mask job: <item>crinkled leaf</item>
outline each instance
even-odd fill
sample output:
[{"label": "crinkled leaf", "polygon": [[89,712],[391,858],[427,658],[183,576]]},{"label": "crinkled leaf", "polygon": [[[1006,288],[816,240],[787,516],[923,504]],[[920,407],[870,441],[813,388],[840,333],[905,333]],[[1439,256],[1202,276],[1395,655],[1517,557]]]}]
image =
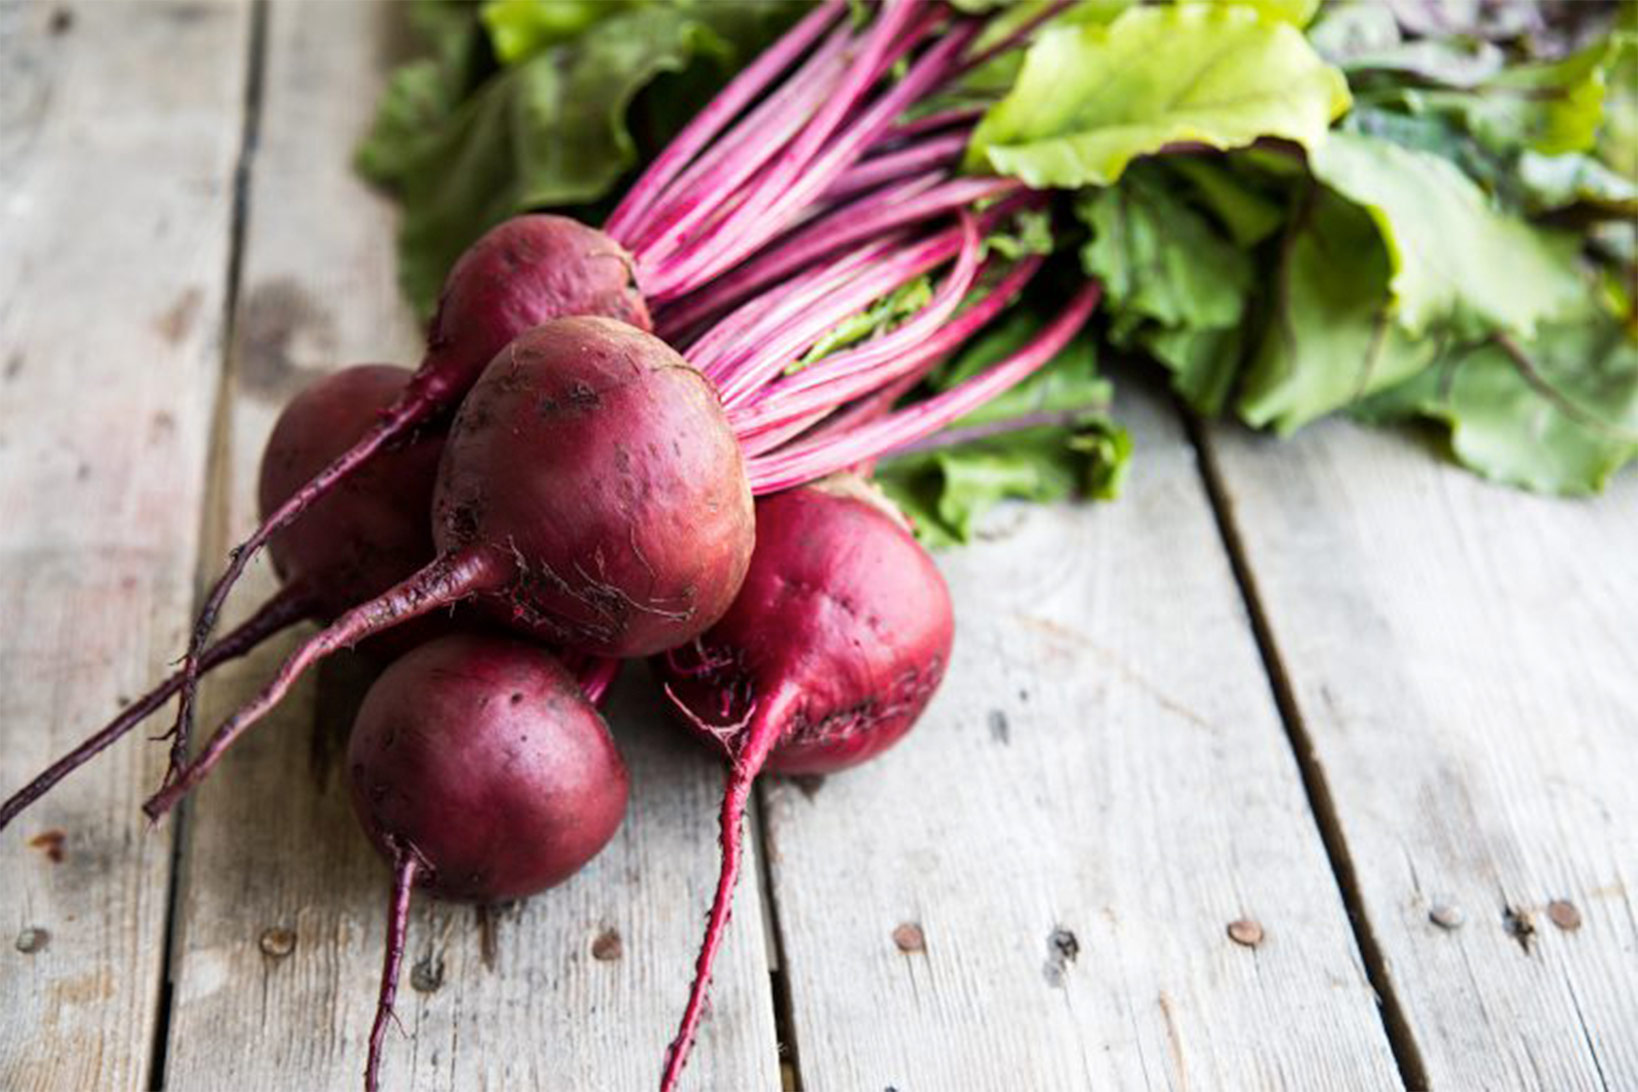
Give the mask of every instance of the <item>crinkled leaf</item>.
[{"label": "crinkled leaf", "polygon": [[1268,320],[1244,379],[1237,409],[1246,422],[1259,427],[1270,425],[1283,434],[1427,368],[1437,355],[1439,340],[1432,336],[1411,337],[1392,320],[1389,258],[1373,222],[1365,212],[1334,195],[1319,190],[1299,214],[1285,241]]},{"label": "crinkled leaf", "polygon": [[1131,453],[1131,439],[1127,431],[1101,418],[1089,417],[1078,425],[1037,427],[943,449],[911,454],[885,462],[876,470],[876,479],[911,521],[918,538],[932,548],[969,542],[982,516],[1002,500],[1015,499],[1044,503],[1070,498],[1111,499],[1117,495]]},{"label": "crinkled leaf", "polygon": [[1378,0],[1347,0],[1326,5],[1308,32],[1309,40],[1319,54],[1328,61],[1344,66],[1354,58],[1394,47],[1402,41],[1402,35],[1392,9]]},{"label": "crinkled leaf", "polygon": [[1184,179],[1191,186],[1194,199],[1221,223],[1239,248],[1249,248],[1276,233],[1285,219],[1284,209],[1277,200],[1254,185],[1235,169],[1236,156],[1217,161],[1184,156],[1168,159],[1166,166],[1170,172]]},{"label": "crinkled leaf", "polygon": [[360,165],[371,179],[395,189],[405,208],[400,235],[400,279],[407,296],[422,310],[429,308],[453,260],[486,229],[513,214],[535,208],[578,205],[600,200],[637,161],[637,146],[628,128],[627,113],[635,97],[661,75],[679,73],[705,58],[718,69],[717,84],[733,65],[762,46],[797,9],[753,0],[598,5],[598,18],[573,35],[544,45],[522,62],[492,75],[470,94],[453,79],[448,67],[422,61],[394,76],[373,133],[360,150]]},{"label": "crinkled leaf", "polygon": [[1493,341],[1452,353],[1438,366],[1362,406],[1360,416],[1379,421],[1424,415],[1450,425],[1453,452],[1462,463],[1490,478],[1537,491],[1566,494],[1587,494],[1600,491],[1614,472],[1638,456],[1638,346],[1608,318],[1543,327],[1539,339],[1519,345],[1516,352]]},{"label": "crinkled leaf", "polygon": [[[1109,383],[1098,374],[1096,351],[1089,337],[1077,338],[1034,376],[962,419],[934,438],[941,446],[883,461],[876,477],[913,522],[919,538],[934,546],[968,541],[979,518],[1003,498],[1052,501],[1071,496],[1112,497],[1118,489],[1132,447],[1126,431],[1108,420]],[[943,391],[977,374],[1024,346],[1042,328],[1042,316],[1016,309],[929,376],[928,388]]]},{"label": "crinkled leaf", "polygon": [[1526,152],[1517,160],[1517,179],[1533,213],[1537,213],[1577,207],[1586,209],[1597,215],[1617,218],[1638,216],[1638,183],[1611,169],[1595,158],[1575,153],[1555,156]]},{"label": "crinkled leaf", "polygon": [[1531,2],[1496,3],[1491,0],[1385,0],[1384,6],[1388,8],[1406,31],[1425,37],[1461,36],[1499,41],[1508,41],[1541,28],[1545,24],[1536,4]]},{"label": "crinkled leaf", "polygon": [[1242,147],[1263,136],[1282,137],[1310,147],[1321,144],[1330,121],[1349,107],[1345,78],[1315,55],[1298,29],[1238,5],[1187,5],[1171,8],[1135,7],[1109,23],[1050,27],[1030,47],[1016,86],[979,123],[969,149],[968,165],[1018,177],[1035,186],[1075,187],[1113,183],[1133,158],[1185,140],[1222,148]]},{"label": "crinkled leaf", "polygon": [[1153,171],[1134,171],[1120,186],[1081,193],[1074,208],[1092,232],[1080,255],[1083,269],[1103,282],[1106,310],[1116,316],[1127,313],[1171,326],[1218,328],[1238,323],[1254,272],[1246,254],[1218,233],[1205,217],[1168,190]]},{"label": "crinkled leaf", "polygon": [[1173,385],[1191,405],[1205,413],[1217,412],[1233,384],[1240,354],[1240,328],[1255,274],[1250,256],[1218,231],[1210,221],[1175,192],[1160,164],[1143,164],[1110,189],[1083,192],[1076,201],[1076,212],[1092,232],[1081,252],[1082,269],[1103,283],[1111,339],[1122,345],[1138,344],[1172,371]]},{"label": "crinkled leaf", "polygon": [[1251,8],[1266,18],[1289,23],[1299,27],[1307,26],[1314,18],[1321,6],[1320,0],[1182,0],[1182,2],[1237,4]]},{"label": "crinkled leaf", "polygon": [[1149,354],[1169,369],[1174,390],[1195,410],[1210,417],[1219,413],[1227,401],[1239,374],[1244,342],[1243,327],[1235,326],[1214,329],[1147,327],[1137,334],[1137,341]]},{"label": "crinkled leaf", "polygon": [[1412,333],[1422,333],[1435,323],[1451,322],[1463,335],[1495,328],[1529,334],[1538,323],[1564,314],[1584,299],[1584,287],[1574,267],[1575,238],[1545,231],[1498,213],[1474,184],[1446,159],[1358,134],[1339,132],[1310,158],[1315,177],[1367,210],[1376,222],[1390,256],[1397,321]]},{"label": "crinkled leaf", "polygon": [[1506,60],[1505,52],[1495,43],[1473,39],[1422,39],[1397,44],[1377,51],[1360,53],[1342,64],[1347,72],[1390,72],[1449,87],[1473,88],[1502,73]]},{"label": "crinkled leaf", "polygon": [[1614,34],[1558,61],[1511,66],[1468,92],[1430,92],[1420,98],[1421,108],[1452,113],[1461,118],[1466,127],[1487,146],[1503,150],[1528,149],[1547,154],[1592,150],[1603,122],[1608,70],[1631,48],[1630,35]]},{"label": "crinkled leaf", "polygon": [[602,0],[485,0],[481,8],[481,19],[488,34],[496,57],[505,65],[515,64],[555,43],[576,37],[598,20],[644,4],[646,0],[624,0],[618,4]]}]

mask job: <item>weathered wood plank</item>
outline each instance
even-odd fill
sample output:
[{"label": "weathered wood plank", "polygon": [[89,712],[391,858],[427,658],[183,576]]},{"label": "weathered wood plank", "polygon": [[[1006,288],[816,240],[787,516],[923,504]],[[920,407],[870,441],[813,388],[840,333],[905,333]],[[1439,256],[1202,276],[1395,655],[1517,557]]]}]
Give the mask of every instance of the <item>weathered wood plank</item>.
[{"label": "weathered wood plank", "polygon": [[[474,910],[422,901],[414,915],[399,1013],[406,1035],[391,1034],[384,1083],[394,1088],[639,1088],[653,1083],[682,1000],[713,875],[718,766],[666,727],[641,684],[621,688],[611,717],[633,776],[631,811],[620,836],[589,869],[563,887],[496,916],[493,967],[486,966]],[[355,828],[336,755],[364,674],[355,666],[315,688],[306,688],[250,738],[207,786],[190,814],[168,1079],[172,1089],[352,1087],[362,1070],[385,930],[386,872]],[[223,467],[226,520],[236,536],[250,525],[255,469],[265,435],[288,394],[322,370],[356,360],[418,360],[418,336],[394,289],[391,209],[350,174],[350,156],[379,90],[399,14],[388,4],[277,4],[271,5],[261,135],[252,181],[229,444]],[[701,1087],[747,1089],[778,1087],[769,978],[755,889],[748,889],[740,929],[724,961],[716,995],[721,1020],[690,1071]],[[270,670],[288,643],[218,680],[204,715],[207,724]],[[246,603],[272,589],[264,569]]]},{"label": "weathered wood plank", "polygon": [[[881,761],[812,786],[771,782],[764,817],[805,1087],[815,1092],[861,1088],[1396,1088],[1399,1079],[1189,446],[1166,402],[1140,390],[1126,395],[1119,413],[1136,428],[1139,456],[1126,494],[1118,504],[1009,510],[988,540],[941,557],[959,611],[956,656],[943,690],[917,731]],[[1255,950],[1235,944],[1226,927],[1241,918],[1259,922],[1265,938]]]},{"label": "weathered wood plank", "polygon": [[[219,377],[221,327],[231,239],[234,169],[241,136],[248,21],[244,4],[0,5],[0,513],[0,791],[9,794],[159,675],[179,648],[191,600],[210,421]],[[136,804],[159,780],[161,750],[129,741],[58,787],[0,839],[0,1088],[137,1088],[146,1082],[159,998],[171,838],[149,834]]]},{"label": "weathered wood plank", "polygon": [[[1638,728],[1638,479],[1627,474],[1602,499],[1571,502],[1494,487],[1441,460],[1405,436],[1334,422],[1279,446],[1226,428],[1211,435],[1229,511],[1315,760],[1323,772],[1391,980],[1434,1088],[1620,1089],[1638,1087]],[[1458,929],[1443,929],[1429,918],[1439,906],[1466,919]]]}]

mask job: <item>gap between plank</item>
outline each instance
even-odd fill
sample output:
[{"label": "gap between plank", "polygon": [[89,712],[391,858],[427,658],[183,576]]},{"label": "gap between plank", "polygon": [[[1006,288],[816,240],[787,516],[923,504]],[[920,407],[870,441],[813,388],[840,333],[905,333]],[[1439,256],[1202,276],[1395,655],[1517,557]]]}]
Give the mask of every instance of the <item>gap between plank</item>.
[{"label": "gap between plank", "polygon": [[1319,761],[1313,739],[1297,703],[1290,678],[1280,656],[1235,518],[1215,451],[1199,416],[1178,402],[1178,410],[1198,459],[1199,471],[1237,589],[1248,613],[1259,656],[1274,693],[1276,706],[1299,770],[1302,786],[1338,887],[1370,984],[1378,1000],[1378,1011],[1404,1087],[1419,1092],[1430,1087],[1424,1060],[1394,987],[1384,956],[1367,914],[1357,874],[1325,773]]},{"label": "gap between plank", "polygon": [[800,1067],[800,1054],[796,1034],[788,958],[783,930],[771,875],[769,841],[765,819],[767,811],[765,786],[758,780],[752,830],[756,843],[758,880],[765,921],[765,934],[771,943],[770,982],[776,1040],[776,1056],[783,1092],[801,1092],[804,1088]]},{"label": "gap between plank", "polygon": [[[227,485],[225,453],[228,448],[238,307],[250,190],[250,177],[259,137],[263,93],[269,0],[251,0],[240,141],[235,165],[223,311],[220,373],[207,456],[205,498],[197,540],[201,545],[192,606],[196,611],[217,565],[216,550],[228,533],[221,516]],[[154,1036],[150,1050],[147,1087],[158,1092],[165,1087],[170,1027],[174,1005],[174,974],[188,817],[187,799],[172,814],[172,832]]]}]

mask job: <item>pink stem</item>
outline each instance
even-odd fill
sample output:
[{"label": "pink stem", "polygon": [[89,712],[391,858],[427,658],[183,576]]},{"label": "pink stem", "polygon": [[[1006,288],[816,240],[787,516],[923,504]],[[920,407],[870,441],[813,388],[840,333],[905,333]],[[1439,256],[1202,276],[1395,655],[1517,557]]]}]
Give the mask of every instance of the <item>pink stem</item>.
[{"label": "pink stem", "polygon": [[864,160],[840,174],[830,186],[818,196],[818,201],[826,203],[839,202],[889,182],[911,177],[929,169],[947,167],[959,162],[970,138],[970,132],[962,131],[916,143],[903,148]]},{"label": "pink stem", "polygon": [[401,623],[493,587],[509,577],[503,564],[487,551],[477,551],[441,556],[417,573],[370,601],[353,608],[298,646],[264,688],[220,725],[198,757],[181,768],[142,808],[150,819],[158,820],[211,771],[235,740],[275,707],[307,669],[333,653]]},{"label": "pink stem", "polygon": [[746,356],[780,329],[803,316],[814,300],[831,296],[867,270],[884,261],[906,241],[902,234],[897,233],[869,242],[824,267],[811,270],[737,308],[684,350],[684,355],[713,380],[728,373],[732,363]]},{"label": "pink stem", "polygon": [[[867,35],[859,60],[850,66],[838,89],[792,143],[778,153],[755,184],[756,191],[736,220],[735,231],[716,231],[703,237],[696,248],[684,251],[651,276],[644,293],[654,301],[685,294],[762,244],[782,226],[786,217],[806,204],[806,199],[791,201],[790,194],[804,189],[802,183],[820,173],[814,164],[823,162],[829,174],[837,173],[836,159],[840,150],[848,156],[842,167],[864,146],[852,147],[857,138],[831,141],[834,133],[876,81],[914,44],[915,39],[944,17],[934,6],[912,22],[912,14],[919,6],[909,0],[889,0]],[[881,100],[894,102],[903,97],[899,90],[911,81],[908,76]],[[940,42],[928,53],[948,54]],[[914,33],[901,34],[908,26]]]},{"label": "pink stem", "polygon": [[635,228],[635,222],[649,212],[674,177],[780,73],[790,66],[846,9],[845,0],[827,0],[737,75],[668,145],[626,195],[607,222],[606,231],[619,240]]},{"label": "pink stem", "polygon": [[[55,762],[0,806],[0,829],[4,829],[24,810],[69,774],[122,737],[165,704],[181,688],[182,674],[178,671],[140,698],[126,706],[114,719]],[[201,671],[207,673],[220,664],[246,655],[275,634],[298,622],[311,617],[317,611],[317,603],[304,586],[292,584],[277,592],[253,616],[209,647],[201,657]]]},{"label": "pink stem", "polygon": [[960,230],[954,227],[883,260],[832,294],[806,300],[799,316],[765,340],[750,346],[714,379],[723,405],[730,410],[752,396],[761,386],[778,375],[838,323],[955,256],[961,248]]},{"label": "pink stem", "polygon": [[1062,314],[1023,349],[955,388],[840,436],[791,445],[751,461],[747,471],[755,494],[776,492],[812,481],[918,440],[988,402],[1038,370],[1067,345],[1094,310],[1101,294],[1101,285],[1092,281],[1074,296]]},{"label": "pink stem", "polygon": [[896,188],[892,194],[871,195],[843,209],[830,211],[815,222],[789,234],[758,255],[680,302],[678,307],[662,311],[662,330],[683,329],[777,282],[826,255],[889,230],[909,225],[1022,188],[1022,184],[1012,179],[958,178],[924,190]]},{"label": "pink stem", "polygon": [[846,75],[846,49],[852,42],[852,31],[845,25],[837,28],[826,42],[780,90],[766,100],[677,179],[662,204],[643,223],[615,237],[630,247],[639,264],[644,283],[705,219],[724,217],[725,195],[734,194],[743,183],[763,169],[769,158],[792,138],[827,99],[837,80]]},{"label": "pink stem", "polygon": [[393,868],[394,878],[388,920],[388,928],[377,1008],[370,1034],[365,1079],[366,1092],[378,1092],[380,1067],[388,1022],[392,1019],[402,960],[406,944],[409,911],[414,882],[420,866],[413,850],[399,849]]},{"label": "pink stem", "polygon": [[[896,329],[884,335],[826,357],[778,383],[797,402],[799,394],[820,392],[820,401],[802,407],[798,412],[839,404],[881,385],[873,374],[892,366],[922,345],[961,305],[979,272],[982,247],[973,215],[963,212],[961,219],[961,249],[955,266],[928,304]],[[742,402],[738,411],[730,405],[730,423],[739,431],[742,423],[752,427],[758,419],[757,402],[747,407]],[[854,380],[854,388],[848,388],[846,380]]]},{"label": "pink stem", "polygon": [[[730,767],[720,813],[721,866],[703,942],[696,962],[688,999],[677,1033],[667,1049],[660,1092],[673,1092],[679,1081],[702,1016],[713,967],[729,921],[733,894],[740,873],[743,842],[743,823],[753,782],[782,737],[793,698],[782,696],[769,700],[763,708],[754,712],[747,727],[739,734],[740,744],[736,753],[730,754]],[[679,704],[686,716],[692,714]]]},{"label": "pink stem", "polygon": [[964,107],[942,111],[927,115],[913,121],[896,123],[885,135],[884,142],[892,142],[911,139],[921,135],[957,125],[975,124],[987,110],[983,107]]},{"label": "pink stem", "polygon": [[810,381],[803,385],[796,383],[807,375],[806,371],[764,389],[755,403],[730,416],[747,455],[759,454],[776,446],[759,440],[763,430],[781,428],[794,420],[869,394],[888,382],[898,382],[901,376],[923,377],[940,358],[955,350],[977,331],[995,318],[1021,291],[1038,270],[1043,260],[1039,255],[1020,260],[990,292],[942,328],[898,356],[884,372],[848,378],[833,384]]}]

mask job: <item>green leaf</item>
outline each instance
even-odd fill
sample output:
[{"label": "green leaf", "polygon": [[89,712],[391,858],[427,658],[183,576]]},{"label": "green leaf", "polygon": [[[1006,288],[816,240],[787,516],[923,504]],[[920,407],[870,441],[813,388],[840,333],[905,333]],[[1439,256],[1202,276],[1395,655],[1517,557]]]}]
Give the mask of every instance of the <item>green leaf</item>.
[{"label": "green leaf", "polygon": [[480,17],[487,31],[496,56],[503,64],[513,65],[558,42],[576,37],[598,20],[641,5],[644,0],[623,0],[619,3],[610,3],[605,0],[484,0]]},{"label": "green leaf", "polygon": [[1172,8],[1134,7],[1107,25],[1051,26],[1030,47],[1016,86],[979,123],[969,149],[968,166],[1018,177],[1037,187],[1074,187],[1114,183],[1134,157],[1156,152],[1172,142],[1198,142],[1217,148],[1241,147],[1265,136],[1283,137],[1309,147],[1320,145],[1331,120],[1346,110],[1350,102],[1343,74],[1323,62],[1291,24],[1268,20],[1243,5],[1186,5]]},{"label": "green leaf", "polygon": [[[877,479],[911,519],[920,538],[932,546],[968,541],[980,516],[1004,498],[1015,498],[1044,502],[1075,496],[1110,498],[1117,492],[1132,448],[1129,435],[1105,416],[1110,397],[1109,383],[1098,374],[1096,352],[1090,337],[1078,337],[1034,376],[962,419],[933,439],[944,446],[887,460],[876,470]],[[943,391],[977,374],[1024,346],[1042,327],[1042,316],[1016,309],[929,377],[928,389]]]},{"label": "green leaf", "polygon": [[1272,311],[1242,385],[1237,409],[1244,420],[1256,427],[1271,425],[1282,435],[1427,368],[1438,354],[1438,338],[1410,336],[1392,320],[1389,258],[1373,221],[1364,211],[1325,191],[1316,191],[1301,209],[1286,238],[1274,288]]},{"label": "green leaf", "polygon": [[1175,192],[1160,164],[1142,164],[1111,189],[1082,192],[1075,204],[1076,213],[1092,231],[1080,254],[1084,271],[1102,281],[1111,339],[1120,345],[1139,344],[1171,370],[1174,388],[1197,410],[1211,414],[1220,409],[1235,379],[1240,353],[1242,323],[1255,272],[1249,255],[1218,232],[1210,221]]},{"label": "green leaf", "polygon": [[1477,136],[1496,146],[1520,145],[1545,154],[1591,150],[1603,119],[1606,65],[1619,43],[1613,36],[1555,63],[1514,66],[1482,85],[1466,104],[1467,121]]},{"label": "green leaf", "polygon": [[1284,209],[1276,200],[1253,185],[1235,168],[1237,156],[1217,161],[1178,155],[1167,160],[1166,165],[1170,172],[1189,182],[1196,201],[1208,211],[1227,229],[1236,245],[1243,249],[1251,247],[1277,232],[1285,220]]},{"label": "green leaf", "polygon": [[1638,346],[1611,320],[1606,317],[1544,327],[1538,340],[1516,346],[1491,341],[1453,353],[1437,367],[1363,406],[1361,415],[1376,422],[1423,415],[1449,424],[1453,451],[1463,464],[1492,479],[1542,492],[1578,495],[1602,491],[1612,473],[1638,456]]},{"label": "green leaf", "polygon": [[969,542],[984,514],[1005,499],[1016,499],[1044,503],[1075,497],[1112,500],[1118,494],[1133,446],[1128,431],[1100,418],[1089,418],[1075,427],[1040,427],[947,448],[895,458],[879,466],[875,478],[910,520],[918,538],[932,548]]},{"label": "green leaf", "polygon": [[1222,410],[1235,384],[1243,352],[1244,332],[1239,325],[1225,328],[1211,329],[1148,327],[1139,333],[1137,341],[1171,372],[1173,387],[1193,409],[1207,416],[1214,416]]},{"label": "green leaf", "polygon": [[1537,213],[1578,207],[1612,218],[1638,217],[1638,183],[1614,171],[1595,158],[1575,153],[1555,156],[1526,152],[1517,160],[1517,178],[1530,206],[1530,211]]},{"label": "green leaf", "polygon": [[1314,176],[1364,208],[1375,221],[1389,252],[1396,321],[1414,335],[1448,320],[1464,335],[1497,328],[1529,335],[1538,323],[1564,314],[1585,297],[1584,287],[1575,269],[1576,240],[1571,236],[1546,232],[1497,212],[1474,184],[1446,159],[1358,134],[1339,132],[1310,158]]},{"label": "green leaf", "polygon": [[1103,282],[1107,309],[1112,313],[1131,312],[1164,325],[1217,328],[1238,323],[1254,272],[1246,254],[1220,235],[1202,215],[1169,191],[1151,171],[1134,171],[1121,185],[1106,190],[1086,191],[1076,199],[1075,214],[1089,226],[1093,235],[1080,252],[1083,269]]},{"label": "green leaf", "polygon": [[1320,0],[1192,0],[1192,2],[1235,4],[1251,8],[1267,19],[1289,23],[1300,28],[1308,25],[1320,9]]},{"label": "green leaf", "polygon": [[[637,145],[627,125],[633,100],[659,77],[710,64],[720,77],[766,42],[797,8],[749,0],[578,6],[579,32],[549,42],[536,30],[527,58],[489,77],[469,95],[451,70],[448,50],[443,62],[421,61],[400,71],[390,84],[374,129],[358,154],[361,168],[373,181],[393,187],[405,207],[400,235],[400,279],[407,296],[423,311],[429,309],[453,260],[481,233],[507,217],[529,209],[581,205],[602,199],[638,159]],[[515,29],[520,6],[503,3],[485,11]],[[558,26],[558,33],[569,34],[572,20]]]}]

